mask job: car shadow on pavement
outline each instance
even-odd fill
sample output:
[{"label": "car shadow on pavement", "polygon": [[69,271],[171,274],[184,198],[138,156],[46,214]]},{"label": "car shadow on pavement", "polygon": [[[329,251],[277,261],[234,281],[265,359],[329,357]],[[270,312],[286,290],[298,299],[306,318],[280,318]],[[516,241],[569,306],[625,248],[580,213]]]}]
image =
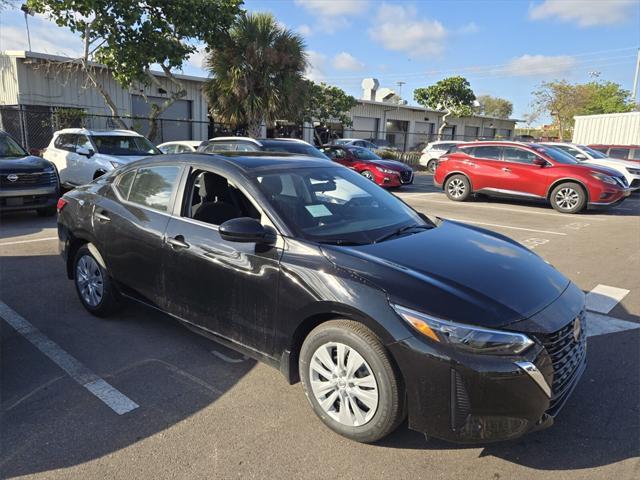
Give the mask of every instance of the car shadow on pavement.
[{"label": "car shadow on pavement", "polygon": [[[565,406],[549,429],[528,434],[516,440],[493,444],[461,446],[433,439],[425,440],[424,435],[408,430],[406,423],[388,438],[377,444],[382,447],[405,449],[442,450],[479,449],[479,457],[491,456],[537,470],[578,470],[604,466],[640,456],[640,365],[640,354],[637,347],[640,340],[640,329],[589,338],[588,366],[579,383]],[[633,321],[640,323],[640,318],[633,316]]]},{"label": "car shadow on pavement", "polygon": [[0,319],[0,479],[71,467],[103,457],[155,436],[214,404],[254,367],[256,362],[190,331],[171,318],[146,307],[129,304],[111,318],[102,319],[91,316],[80,305],[71,282],[65,278],[62,259],[54,255],[0,257],[0,299],[87,368],[140,406],[120,416],[75,381],[26,339]]},{"label": "car shadow on pavement", "polygon": [[39,217],[35,211],[27,211],[25,212],[6,212],[0,213],[0,239],[36,234],[47,228],[56,228],[56,216],[46,217]]}]

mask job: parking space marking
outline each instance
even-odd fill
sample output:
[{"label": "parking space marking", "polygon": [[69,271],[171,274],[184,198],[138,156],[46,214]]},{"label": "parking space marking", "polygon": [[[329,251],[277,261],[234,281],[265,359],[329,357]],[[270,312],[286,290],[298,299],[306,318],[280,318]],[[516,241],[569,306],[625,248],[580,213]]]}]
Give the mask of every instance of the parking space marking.
[{"label": "parking space marking", "polygon": [[532,250],[539,246],[543,245],[548,243],[550,241],[548,239],[538,238],[529,238],[520,243],[522,244],[522,245]]},{"label": "parking space marking", "polygon": [[445,217],[445,219],[457,222],[466,223],[485,226],[489,226],[498,228],[502,228],[533,232],[540,233],[558,235],[566,237],[567,233],[557,232],[519,227],[504,225],[481,222],[470,220],[457,219],[448,217]]},{"label": "parking space marking", "polygon": [[58,240],[58,237],[46,237],[44,238],[40,238],[24,240],[16,241],[4,242],[0,242],[0,247],[5,246],[23,244],[37,242],[47,241]]},{"label": "parking space marking", "polygon": [[0,300],[0,317],[16,330],[20,334],[69,375],[75,381],[94,395],[120,416],[139,407],[137,404],[90,370],[75,358],[46,336],[29,322]]},{"label": "parking space marking", "polygon": [[624,320],[593,312],[587,312],[587,336],[591,337],[613,333],[636,329],[640,329],[640,323],[636,323]]},{"label": "parking space marking", "polygon": [[625,289],[618,288],[605,285],[599,284],[586,295],[586,308],[591,311],[606,314],[610,312],[630,291]]}]

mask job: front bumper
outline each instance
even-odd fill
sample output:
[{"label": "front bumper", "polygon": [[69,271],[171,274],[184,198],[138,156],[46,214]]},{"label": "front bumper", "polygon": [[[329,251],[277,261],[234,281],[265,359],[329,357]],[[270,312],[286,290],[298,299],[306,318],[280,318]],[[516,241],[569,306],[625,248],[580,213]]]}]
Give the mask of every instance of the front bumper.
[{"label": "front bumper", "polygon": [[[433,437],[458,443],[488,443],[516,438],[526,433],[549,427],[577,384],[586,366],[586,334],[581,309],[584,304],[584,295],[577,289],[572,288],[550,306],[531,319],[518,323],[516,330],[528,334],[537,343],[518,357],[504,357],[466,354],[417,336],[394,343],[388,347],[403,373],[407,394],[409,427]],[[572,337],[576,320],[579,324],[577,341]],[[564,325],[559,324],[558,318],[565,318]]]},{"label": "front bumper", "polygon": [[624,189],[620,189],[616,190],[605,191],[601,193],[597,200],[592,201],[588,203],[588,208],[591,209],[607,208],[619,205],[632,193],[632,189],[628,188]]},{"label": "front bumper", "polygon": [[31,210],[51,207],[55,206],[60,195],[59,189],[57,185],[23,188],[4,188],[0,189],[0,211],[5,212],[14,211]]}]

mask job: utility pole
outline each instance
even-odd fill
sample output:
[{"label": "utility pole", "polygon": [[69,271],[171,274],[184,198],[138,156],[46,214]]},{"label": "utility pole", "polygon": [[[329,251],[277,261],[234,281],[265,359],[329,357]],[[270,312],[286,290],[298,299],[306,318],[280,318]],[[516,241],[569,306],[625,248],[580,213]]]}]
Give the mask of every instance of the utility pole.
[{"label": "utility pole", "polygon": [[636,66],[635,71],[633,86],[632,96],[632,100],[634,103],[638,102],[638,85],[640,74],[640,47],[637,52]]},{"label": "utility pole", "polygon": [[32,51],[29,26],[28,19],[29,15],[33,16],[34,12],[28,8],[27,4],[22,4],[21,9],[24,13],[27,35],[29,51],[30,52]]}]

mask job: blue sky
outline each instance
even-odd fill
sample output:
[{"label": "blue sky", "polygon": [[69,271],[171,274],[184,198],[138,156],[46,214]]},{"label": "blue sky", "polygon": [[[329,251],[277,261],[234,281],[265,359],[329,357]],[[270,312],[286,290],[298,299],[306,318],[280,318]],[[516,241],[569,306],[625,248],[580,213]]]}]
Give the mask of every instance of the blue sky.
[{"label": "blue sky", "polygon": [[[308,75],[315,80],[337,85],[356,96],[360,96],[362,77],[377,77],[382,85],[396,89],[396,82],[404,81],[402,96],[413,104],[412,89],[430,84],[447,76],[459,74],[468,78],[476,94],[490,94],[510,99],[514,104],[514,117],[519,118],[530,110],[531,92],[542,81],[564,78],[576,82],[589,81],[597,71],[600,79],[618,82],[628,89],[632,87],[636,50],[640,45],[640,0],[493,0],[389,1],[367,0],[245,0],[245,8],[250,11],[269,11],[285,26],[302,34],[307,44],[311,66]],[[72,55],[79,51],[79,43],[72,35],[43,18],[36,17],[31,20],[33,50]],[[0,12],[0,49],[26,49],[26,40],[23,18],[19,11]],[[206,74],[199,67],[201,58],[197,55],[185,67],[185,73]]]}]

